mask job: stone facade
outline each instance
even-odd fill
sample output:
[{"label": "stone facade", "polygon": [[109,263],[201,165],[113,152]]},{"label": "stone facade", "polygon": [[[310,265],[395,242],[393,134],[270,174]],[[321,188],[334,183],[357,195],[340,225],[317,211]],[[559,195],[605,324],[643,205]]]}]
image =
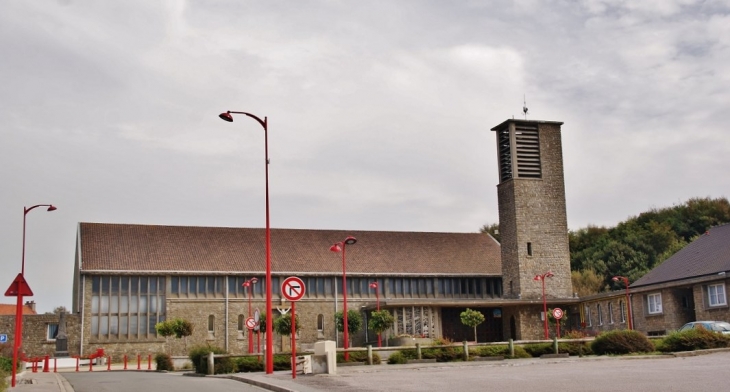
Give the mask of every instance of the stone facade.
[{"label": "stone facade", "polygon": [[[539,160],[541,167],[540,178],[523,178],[519,176],[516,160],[511,161],[513,177],[502,180],[498,186],[498,195],[504,294],[505,298],[535,299],[542,297],[542,287],[540,282],[534,281],[534,277],[550,271],[555,275],[546,282],[545,288],[548,298],[567,298],[572,296],[568,235],[560,128],[561,123],[509,120],[492,130],[504,129],[508,127],[514,141],[516,131],[515,124],[530,124],[537,127],[539,138]],[[497,134],[499,144],[499,131]]]},{"label": "stone facade", "polygon": [[[27,315],[23,316],[23,328],[22,351],[29,357],[36,357],[48,355],[52,357],[55,355],[56,343],[54,339],[47,339],[47,330],[49,324],[58,324],[59,320],[59,315],[53,314],[41,314],[39,315]],[[79,316],[74,314],[66,314],[66,320],[67,324],[68,346],[69,355],[79,355],[78,349],[80,339]],[[0,316],[0,333],[8,334],[8,344],[13,345],[15,329],[15,315],[10,316]]]}]

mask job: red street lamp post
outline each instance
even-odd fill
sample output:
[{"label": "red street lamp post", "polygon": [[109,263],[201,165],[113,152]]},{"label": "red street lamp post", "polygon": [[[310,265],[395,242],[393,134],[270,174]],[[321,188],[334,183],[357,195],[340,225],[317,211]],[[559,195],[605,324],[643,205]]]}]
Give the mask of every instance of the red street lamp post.
[{"label": "red street lamp post", "polygon": [[535,281],[542,281],[542,295],[543,301],[544,323],[544,336],[545,340],[549,340],[548,324],[548,320],[547,307],[545,291],[545,279],[552,277],[555,275],[549,271],[541,275],[536,275],[534,278]]},{"label": "red street lamp post", "polygon": [[265,135],[265,174],[266,180],[265,184],[266,222],[266,277],[265,281],[266,293],[266,311],[270,320],[266,324],[266,350],[265,371],[267,375],[273,373],[273,340],[272,325],[273,317],[271,317],[272,301],[271,262],[270,229],[269,196],[269,178],[268,137],[267,116],[262,120],[254,114],[244,112],[228,111],[219,115],[220,118],[228,122],[233,122],[232,114],[243,114],[254,119],[263,127]]},{"label": "red street lamp post", "polygon": [[[252,314],[251,299],[253,284],[258,283],[258,278],[254,277],[243,282],[242,286],[247,288],[248,294],[248,317],[252,317],[251,314]],[[249,331],[249,354],[253,353],[253,331],[251,328]]]},{"label": "red street lamp post", "polygon": [[[375,289],[376,297],[376,307],[378,312],[380,311],[379,290],[379,283],[376,281],[369,283],[369,287]],[[381,334],[378,334],[378,347],[381,347]]]},{"label": "red street lamp post", "polygon": [[[22,316],[23,296],[19,286],[18,286],[16,309],[15,329],[12,368],[12,375],[11,386],[15,388],[16,382],[16,375],[19,352],[22,342]],[[24,279],[25,259],[26,224],[26,215],[32,210],[38,207],[48,207],[47,211],[55,211],[57,208],[51,204],[39,204],[28,208],[24,207],[23,229],[22,244],[21,275]]]},{"label": "red street lamp post", "polygon": [[344,241],[333,244],[330,248],[330,251],[337,252],[342,252],[343,280],[342,286],[343,298],[343,333],[345,354],[344,352],[345,361],[349,360],[349,353],[347,350],[349,347],[348,325],[347,310],[347,295],[346,272],[346,260],[345,253],[346,245],[351,245],[356,243],[357,241],[354,237],[348,236]]},{"label": "red street lamp post", "polygon": [[629,286],[629,281],[627,277],[621,276],[614,276],[611,280],[616,281],[622,280],[625,284],[626,296],[626,303],[628,315],[628,329],[631,330],[633,329],[631,309],[631,304]]}]

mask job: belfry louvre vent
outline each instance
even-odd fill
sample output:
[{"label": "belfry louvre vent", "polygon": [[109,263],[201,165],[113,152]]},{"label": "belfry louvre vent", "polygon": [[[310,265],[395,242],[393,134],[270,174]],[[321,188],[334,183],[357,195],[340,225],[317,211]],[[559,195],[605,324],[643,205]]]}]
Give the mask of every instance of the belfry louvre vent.
[{"label": "belfry louvre vent", "polygon": [[515,125],[515,149],[517,172],[517,177],[522,178],[541,178],[541,162],[540,155],[539,132],[536,124],[518,124]]},{"label": "belfry louvre vent", "polygon": [[500,180],[502,182],[512,179],[513,175],[512,165],[511,142],[509,127],[506,127],[498,131],[498,144],[499,158]]}]

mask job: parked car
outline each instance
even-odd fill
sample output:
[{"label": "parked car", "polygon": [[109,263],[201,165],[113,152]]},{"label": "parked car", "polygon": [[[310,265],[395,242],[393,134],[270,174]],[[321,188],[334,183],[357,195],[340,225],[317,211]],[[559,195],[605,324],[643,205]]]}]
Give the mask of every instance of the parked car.
[{"label": "parked car", "polygon": [[725,334],[730,334],[730,323],[722,321],[693,321],[695,322],[690,322],[681,327],[678,331],[684,331],[689,330],[695,328],[703,328],[709,331],[714,331]]}]

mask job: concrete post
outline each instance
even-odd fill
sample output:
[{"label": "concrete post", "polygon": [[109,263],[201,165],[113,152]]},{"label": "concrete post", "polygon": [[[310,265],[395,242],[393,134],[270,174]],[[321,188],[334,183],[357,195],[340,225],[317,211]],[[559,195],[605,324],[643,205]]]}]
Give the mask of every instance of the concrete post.
[{"label": "concrete post", "polygon": [[420,360],[422,359],[422,353],[420,343],[416,343],[417,359]]},{"label": "concrete post", "polygon": [[326,355],[327,367],[327,374],[336,374],[336,350],[335,341],[322,341],[316,342],[314,347],[315,355]]},{"label": "concrete post", "polygon": [[557,337],[554,337],[553,342],[554,354],[559,354],[559,348],[558,341]]},{"label": "concrete post", "polygon": [[367,345],[367,357],[368,365],[373,365],[373,358],[372,345]]},{"label": "concrete post", "polygon": [[509,341],[509,354],[511,358],[514,358],[514,343],[513,339],[510,338]]},{"label": "concrete post", "polygon": [[464,357],[464,361],[468,361],[469,359],[469,355],[468,342],[464,340],[463,345]]},{"label": "concrete post", "polygon": [[208,361],[207,374],[209,375],[213,375],[214,373],[214,354],[213,352],[209,352],[207,360]]}]

